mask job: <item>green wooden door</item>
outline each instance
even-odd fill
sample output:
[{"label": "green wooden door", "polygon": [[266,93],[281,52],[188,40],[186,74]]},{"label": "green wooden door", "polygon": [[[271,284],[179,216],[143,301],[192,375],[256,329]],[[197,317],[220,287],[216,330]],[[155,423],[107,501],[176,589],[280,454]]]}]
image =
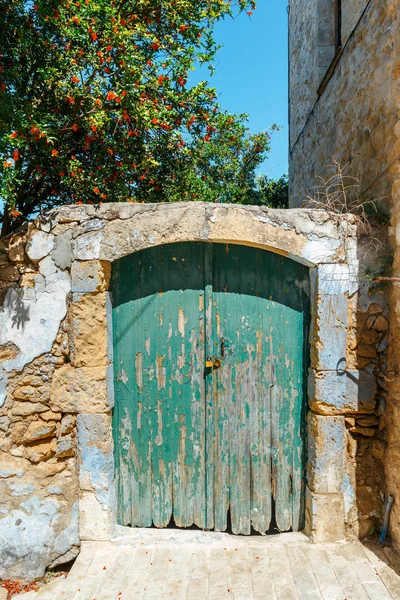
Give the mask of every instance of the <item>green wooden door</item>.
[{"label": "green wooden door", "polygon": [[227,530],[230,518],[233,534],[250,534],[252,529],[262,533],[267,532],[274,517],[279,530],[298,530],[303,524],[304,454],[304,375],[307,360],[308,294],[308,273],[306,268],[281,256],[253,248],[234,245],[195,243],[180,243],[148,249],[119,260],[113,266],[112,285],[115,392],[114,433],[119,523],[123,525],[165,527],[173,520],[179,528],[194,525],[204,529]]}]

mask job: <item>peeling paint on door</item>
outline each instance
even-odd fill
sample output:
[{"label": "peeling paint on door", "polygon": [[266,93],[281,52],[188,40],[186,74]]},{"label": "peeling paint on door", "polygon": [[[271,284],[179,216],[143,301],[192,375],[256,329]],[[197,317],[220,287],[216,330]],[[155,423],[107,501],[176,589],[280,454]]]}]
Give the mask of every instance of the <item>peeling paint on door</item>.
[{"label": "peeling paint on door", "polygon": [[[173,517],[176,526],[187,527],[194,524],[203,529],[227,530],[229,512],[233,534],[250,534],[253,529],[264,534],[270,527],[274,506],[277,525],[283,531],[302,528],[304,512],[304,375],[307,359],[307,333],[309,310],[307,268],[284,257],[253,248],[224,244],[182,243],[158,247],[137,253],[115,262],[112,278],[115,390],[114,432],[118,497],[118,520],[122,525],[166,527]],[[121,372],[127,373],[127,380],[121,381]]]}]

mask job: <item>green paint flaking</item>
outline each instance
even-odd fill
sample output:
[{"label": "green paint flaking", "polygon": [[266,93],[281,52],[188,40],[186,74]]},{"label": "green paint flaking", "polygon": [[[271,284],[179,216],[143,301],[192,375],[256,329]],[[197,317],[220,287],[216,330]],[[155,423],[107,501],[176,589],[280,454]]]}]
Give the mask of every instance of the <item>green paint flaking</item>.
[{"label": "green paint flaking", "polygon": [[[280,530],[301,529],[304,515],[304,373],[307,367],[307,336],[309,304],[306,294],[308,275],[306,268],[283,257],[254,248],[196,243],[181,243],[152,248],[121,259],[113,265],[112,281],[115,387],[114,434],[118,500],[118,520],[123,525],[165,527],[173,516],[178,526],[186,527],[195,524],[204,529],[226,530],[228,508],[234,533],[250,534],[251,527],[264,534],[270,526],[273,496]],[[219,368],[204,369],[207,356],[212,356]]]}]

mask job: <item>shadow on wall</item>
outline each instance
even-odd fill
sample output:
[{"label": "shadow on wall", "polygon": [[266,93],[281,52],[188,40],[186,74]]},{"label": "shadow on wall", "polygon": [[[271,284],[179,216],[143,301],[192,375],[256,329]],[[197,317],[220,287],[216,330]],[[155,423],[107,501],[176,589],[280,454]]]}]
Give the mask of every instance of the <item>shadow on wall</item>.
[{"label": "shadow on wall", "polygon": [[26,293],[24,289],[18,288],[20,289],[9,289],[4,301],[4,303],[0,310],[3,312],[8,311],[12,315],[11,319],[12,327],[14,328],[21,329],[30,319],[30,315],[29,304],[24,304],[24,293]]}]

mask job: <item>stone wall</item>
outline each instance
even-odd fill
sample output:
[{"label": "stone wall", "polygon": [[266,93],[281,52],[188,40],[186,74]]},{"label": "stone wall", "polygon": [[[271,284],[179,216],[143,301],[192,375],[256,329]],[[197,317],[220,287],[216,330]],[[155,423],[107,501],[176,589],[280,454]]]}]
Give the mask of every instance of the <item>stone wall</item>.
[{"label": "stone wall", "polygon": [[400,60],[400,2],[383,0],[343,2],[343,47],[337,62],[325,87],[318,92],[321,80],[316,63],[318,52],[318,15],[317,6],[307,0],[291,0],[290,5],[290,179],[292,206],[301,206],[307,196],[314,196],[319,176],[326,177],[326,168],[335,159],[347,167],[348,174],[360,180],[362,190],[365,195],[390,199],[392,184],[398,179],[399,131],[398,127]]},{"label": "stone wall", "polygon": [[[301,206],[308,197],[314,198],[320,177],[325,178],[333,173],[328,167],[335,159],[343,166],[347,165],[346,174],[359,179],[361,196],[366,200],[381,201],[392,212],[392,223],[388,230],[395,256],[393,275],[398,275],[400,264],[400,230],[398,226],[400,215],[400,126],[400,0],[353,0],[342,3],[342,46],[323,75],[316,67],[319,43],[318,34],[322,19],[317,7],[307,0],[291,0],[290,5],[290,186],[291,206]],[[394,493],[397,499],[393,512],[391,535],[400,550],[400,476],[398,390],[400,339],[399,334],[398,283],[382,284],[380,291],[364,282],[362,275],[359,290],[354,297],[353,342],[349,346],[348,365],[356,364],[367,379],[363,389],[375,390],[374,399],[369,406],[371,413],[365,417],[346,416],[349,479],[357,491],[357,516],[350,510],[349,525],[355,534],[363,536],[378,528],[381,520],[385,494]],[[384,234],[370,231],[360,236],[358,254],[365,274],[369,265],[376,270],[391,252]],[[375,235],[381,240],[376,244]]]},{"label": "stone wall", "polygon": [[2,382],[0,412],[0,577],[25,577],[29,580],[43,573],[43,565],[55,566],[59,562],[67,562],[77,555],[79,542],[78,527],[78,473],[76,459],[76,419],[69,409],[58,404],[51,392],[52,382],[58,370],[66,367],[69,353],[68,322],[65,318],[67,311],[67,294],[69,290],[69,277],[45,256],[50,252],[49,235],[39,232],[40,244],[27,245],[30,233],[36,229],[30,226],[27,230],[0,242],[0,286],[1,294],[0,325],[1,336],[6,342],[0,346],[0,373]]},{"label": "stone wall", "polygon": [[[360,331],[355,310],[359,281],[354,218],[338,218],[323,211],[287,210],[191,203],[156,205],[129,204],[63,207],[37,219],[23,230],[0,241],[0,355],[1,361],[0,410],[0,577],[34,577],[42,574],[46,566],[75,557],[81,540],[107,540],[116,535],[113,444],[111,430],[113,399],[113,376],[109,284],[112,262],[133,252],[161,244],[189,241],[246,244],[277,252],[310,267],[312,311],[311,358],[309,381],[307,504],[306,510],[307,532],[314,541],[332,541],[372,527],[381,507],[379,496],[375,508],[363,512],[362,499],[376,483],[369,463],[372,453],[379,454],[380,413],[375,404],[378,392],[375,376],[385,349],[386,314],[379,293],[365,305],[365,323]],[[365,450],[363,440],[376,435],[375,445]],[[361,441],[355,447],[353,437]]]}]

